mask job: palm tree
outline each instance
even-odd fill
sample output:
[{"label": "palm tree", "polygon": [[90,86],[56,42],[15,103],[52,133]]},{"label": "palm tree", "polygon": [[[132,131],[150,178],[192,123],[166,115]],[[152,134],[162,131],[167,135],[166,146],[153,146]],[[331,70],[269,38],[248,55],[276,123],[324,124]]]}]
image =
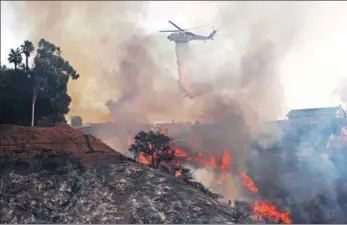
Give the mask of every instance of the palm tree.
[{"label": "palm tree", "polygon": [[22,62],[22,58],[20,49],[18,47],[16,50],[12,49],[11,48],[8,60],[9,62],[14,64],[15,69],[17,69],[17,65],[21,63]]},{"label": "palm tree", "polygon": [[26,62],[25,71],[27,72],[29,70],[28,63],[28,59],[30,56],[34,51],[34,46],[32,42],[27,40],[21,45],[21,49],[24,54],[26,58]]}]

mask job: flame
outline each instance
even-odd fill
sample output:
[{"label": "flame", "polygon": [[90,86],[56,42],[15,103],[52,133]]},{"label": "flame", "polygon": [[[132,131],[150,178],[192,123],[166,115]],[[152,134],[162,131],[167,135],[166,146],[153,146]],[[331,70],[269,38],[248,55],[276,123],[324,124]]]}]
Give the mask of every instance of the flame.
[{"label": "flame", "polygon": [[168,128],[161,128],[160,130],[160,134],[167,136],[168,134]]},{"label": "flame", "polygon": [[188,153],[184,152],[182,149],[176,148],[175,151],[175,153],[174,153],[176,157],[178,157],[189,158],[187,157],[192,158],[190,157],[189,157]]},{"label": "flame", "polygon": [[150,156],[148,157],[144,156],[141,152],[138,157],[138,161],[143,164],[148,165],[151,163],[151,157]]},{"label": "flame", "polygon": [[220,166],[220,169],[223,171],[228,169],[231,164],[232,160],[230,156],[227,152],[224,152],[222,158],[222,162]]},{"label": "flame", "polygon": [[204,156],[203,158],[200,152],[199,153],[198,151],[196,160],[198,161],[203,165],[208,167],[217,168],[217,166],[216,159],[212,156],[209,157],[209,159],[204,159]]},{"label": "flame", "polygon": [[176,172],[175,170],[175,176],[178,177],[182,177],[182,175],[180,171],[181,170],[177,170]]},{"label": "flame", "polygon": [[[220,165],[218,167],[216,158],[210,155],[208,158],[202,156],[201,152],[197,152],[196,156],[191,156],[186,152],[179,148],[172,148],[173,153],[175,157],[190,161],[195,161],[201,163],[202,165],[216,169],[220,169],[222,172],[220,176],[216,181],[217,184],[222,184],[231,178],[232,172],[228,171],[230,166],[232,162],[232,158],[228,152],[224,152],[222,156]],[[257,217],[260,218],[265,217],[273,221],[287,223],[292,223],[289,214],[290,213],[278,211],[275,206],[270,203],[263,201],[256,201],[253,206],[253,209]],[[252,180],[245,172],[241,172],[242,180],[243,185],[250,191],[255,193],[259,191]],[[143,164],[147,165],[151,164],[151,156],[146,157],[141,152],[138,157],[138,161]],[[232,189],[228,191],[227,195],[229,199],[233,199],[236,194],[236,190]],[[166,164],[169,165],[180,167],[181,164],[175,160]],[[175,171],[175,176],[181,178],[183,175],[179,169]],[[167,135],[168,131],[167,128],[163,128],[160,130],[160,134]],[[128,144],[129,146],[134,143],[134,140],[128,136]],[[149,147],[152,148],[151,144]]]},{"label": "flame", "polygon": [[288,224],[292,222],[291,220],[288,212],[282,212],[278,210],[277,210],[275,206],[267,202],[261,201],[256,201],[254,204],[253,208],[255,212],[259,215],[263,217],[266,217],[273,221],[282,222],[286,224]]},{"label": "flame", "polygon": [[256,187],[254,183],[251,179],[245,172],[241,172],[242,179],[242,183],[251,191],[253,192],[257,192],[259,191],[257,187]]},{"label": "flame", "polygon": [[220,184],[224,183],[225,181],[231,178],[231,173],[224,173],[226,172],[222,173],[222,175],[217,179],[217,183]]}]

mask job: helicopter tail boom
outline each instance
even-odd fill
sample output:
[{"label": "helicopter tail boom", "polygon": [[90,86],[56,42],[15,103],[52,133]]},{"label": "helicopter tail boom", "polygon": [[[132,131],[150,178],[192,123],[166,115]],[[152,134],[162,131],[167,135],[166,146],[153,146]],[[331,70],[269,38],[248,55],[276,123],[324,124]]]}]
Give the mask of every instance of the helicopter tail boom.
[{"label": "helicopter tail boom", "polygon": [[215,36],[218,30],[213,29],[213,31],[208,35],[208,39],[210,39],[214,40],[214,36]]}]

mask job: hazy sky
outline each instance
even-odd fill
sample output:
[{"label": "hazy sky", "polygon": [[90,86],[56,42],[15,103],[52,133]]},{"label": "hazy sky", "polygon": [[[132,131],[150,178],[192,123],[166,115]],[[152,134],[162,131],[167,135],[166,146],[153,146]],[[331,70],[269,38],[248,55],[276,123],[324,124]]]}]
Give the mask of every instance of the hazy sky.
[{"label": "hazy sky", "polygon": [[[315,11],[305,23],[305,30],[293,45],[281,64],[280,69],[280,73],[285,94],[287,109],[331,106],[335,106],[342,103],[338,97],[332,95],[339,81],[347,77],[347,2],[315,2],[318,6]],[[148,32],[156,32],[160,29],[171,28],[166,20],[172,20],[184,27],[191,27],[209,24],[206,28],[199,29],[195,32],[202,32],[204,35],[209,33],[213,24],[211,24],[212,18],[218,12],[214,2],[202,2],[198,10],[191,2],[152,2],[149,10],[148,17],[143,23]],[[6,2],[1,2],[1,64],[8,64],[7,59],[10,48],[14,48],[20,45],[27,37],[27,30],[12,30],[11,27],[16,22],[10,7],[8,7]],[[223,28],[217,27],[221,29],[220,36],[223,35]],[[214,42],[218,42],[218,35]],[[162,38],[166,38],[165,34]]]}]

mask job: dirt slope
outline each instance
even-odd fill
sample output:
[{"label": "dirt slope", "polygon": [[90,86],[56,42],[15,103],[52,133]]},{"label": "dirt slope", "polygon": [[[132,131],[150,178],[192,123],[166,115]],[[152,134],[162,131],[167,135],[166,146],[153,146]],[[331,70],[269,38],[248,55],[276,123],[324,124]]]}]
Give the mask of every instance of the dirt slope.
[{"label": "dirt slope", "polygon": [[66,125],[48,128],[31,128],[16,126],[0,125],[1,170],[0,174],[1,184],[1,200],[0,223],[234,223],[229,208],[212,199],[208,196],[177,178],[134,162],[124,157],[94,137],[88,136]]},{"label": "dirt slope", "polygon": [[62,124],[55,127],[34,127],[36,128],[8,125],[0,125],[0,149],[2,154],[9,156],[10,161],[21,160],[27,160],[39,155],[42,156],[47,156],[53,154],[65,152],[71,153],[82,160],[86,164],[93,164],[106,163],[112,160],[125,158],[120,154],[93,136],[84,134],[83,132],[76,130],[70,126],[65,124]]}]

